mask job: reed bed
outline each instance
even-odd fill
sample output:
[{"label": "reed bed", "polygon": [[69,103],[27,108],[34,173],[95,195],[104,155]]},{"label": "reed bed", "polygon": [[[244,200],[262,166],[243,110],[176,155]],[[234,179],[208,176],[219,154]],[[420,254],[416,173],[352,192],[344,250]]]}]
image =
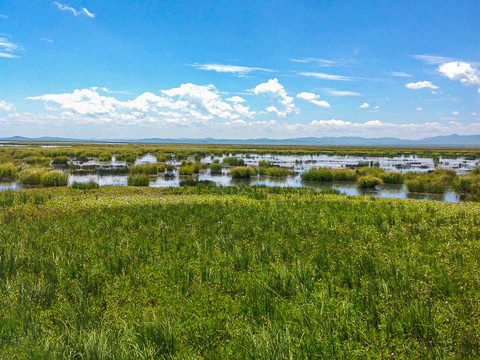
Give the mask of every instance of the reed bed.
[{"label": "reed bed", "polygon": [[178,359],[194,358],[219,359],[399,358],[476,358],[480,357],[479,274],[480,205],[475,203],[449,204],[435,202],[361,198],[324,194],[307,190],[245,187],[231,188],[188,187],[176,189],[129,188],[97,188],[87,192],[67,188],[26,190],[0,193],[0,217],[2,233],[0,241],[0,358],[49,358],[116,359],[149,358]]}]

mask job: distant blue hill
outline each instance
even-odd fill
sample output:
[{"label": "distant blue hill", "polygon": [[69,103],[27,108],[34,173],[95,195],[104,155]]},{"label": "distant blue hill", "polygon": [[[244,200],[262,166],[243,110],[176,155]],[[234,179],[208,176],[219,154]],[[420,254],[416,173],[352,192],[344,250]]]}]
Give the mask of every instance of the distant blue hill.
[{"label": "distant blue hill", "polygon": [[291,145],[358,146],[415,146],[448,147],[480,147],[480,135],[454,135],[431,137],[418,140],[409,140],[390,137],[374,138],[352,137],[313,137],[282,139],[270,139],[266,138],[250,139],[224,139],[204,138],[200,139],[182,138],[155,138],[133,139],[82,139],[55,137],[48,137],[30,138],[17,136],[0,139],[0,141],[7,142],[79,142],[126,143],[172,144],[225,144],[248,145]]}]

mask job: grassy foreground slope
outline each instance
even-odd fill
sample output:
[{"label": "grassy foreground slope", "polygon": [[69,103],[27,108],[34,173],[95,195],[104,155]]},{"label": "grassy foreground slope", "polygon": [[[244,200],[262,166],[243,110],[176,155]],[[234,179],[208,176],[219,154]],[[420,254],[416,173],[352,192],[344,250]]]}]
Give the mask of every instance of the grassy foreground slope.
[{"label": "grassy foreground slope", "polygon": [[324,195],[305,190],[253,188],[165,189],[102,188],[86,192],[73,189],[39,189],[0,194],[0,358],[73,358],[77,359],[186,358],[224,359],[357,358],[478,358],[480,354],[480,205],[472,203],[447,204],[443,203]]}]

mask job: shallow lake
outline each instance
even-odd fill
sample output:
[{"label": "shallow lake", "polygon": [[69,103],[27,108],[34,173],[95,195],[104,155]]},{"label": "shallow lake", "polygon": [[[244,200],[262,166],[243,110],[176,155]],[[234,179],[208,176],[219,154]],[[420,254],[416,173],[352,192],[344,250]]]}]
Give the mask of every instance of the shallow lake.
[{"label": "shallow lake", "polygon": [[[211,174],[209,169],[203,170],[194,177],[187,177],[179,176],[177,170],[170,176],[163,175],[151,177],[149,187],[179,187],[185,182],[212,182],[219,186],[247,185],[252,186],[284,187],[320,189],[336,189],[342,194],[358,196],[370,196],[390,198],[438,200],[436,201],[455,202],[461,201],[460,196],[451,190],[442,195],[409,193],[404,185],[387,184],[379,189],[359,189],[354,182],[321,182],[301,181],[301,174],[313,167],[322,167],[338,169],[352,167],[364,164],[375,165],[388,171],[415,172],[430,172],[437,168],[453,169],[459,174],[464,174],[480,165],[480,160],[470,160],[462,158],[452,159],[439,158],[436,162],[431,158],[420,158],[415,156],[383,157],[365,157],[314,155],[296,156],[260,155],[248,155],[238,154],[234,157],[242,158],[247,166],[258,166],[260,161],[268,161],[274,166],[278,166],[291,168],[298,174],[284,178],[274,178],[262,176],[257,176],[250,179],[231,179],[228,168],[224,168],[221,174]],[[85,174],[69,174],[68,185],[71,186],[74,182],[81,183],[95,182],[101,186],[126,186],[128,175],[124,174],[116,175],[112,174],[102,175],[96,172]],[[80,169],[114,170],[128,167],[127,163],[112,158],[112,161],[99,162],[92,159],[83,162],[77,161],[72,162]],[[157,163],[157,158],[152,154],[146,154],[135,161],[134,165]],[[17,190],[23,187],[17,183],[0,183],[0,190]],[[225,157],[212,157],[208,156],[200,160],[203,163],[210,164],[215,160],[222,162]],[[166,163],[174,165],[178,168],[181,164],[181,160],[173,158]],[[186,159],[193,160],[193,156]]]}]

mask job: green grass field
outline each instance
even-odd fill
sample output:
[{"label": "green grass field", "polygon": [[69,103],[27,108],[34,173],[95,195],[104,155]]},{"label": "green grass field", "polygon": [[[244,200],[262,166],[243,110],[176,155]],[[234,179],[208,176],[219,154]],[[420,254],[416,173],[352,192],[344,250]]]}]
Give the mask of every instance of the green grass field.
[{"label": "green grass field", "polygon": [[322,194],[309,190],[265,188],[213,188],[202,186],[181,189],[123,188],[102,188],[85,191],[68,188],[26,190],[0,193],[0,358],[143,359],[223,359],[420,358],[425,359],[476,358],[480,357],[480,203],[449,203],[370,198]]}]

